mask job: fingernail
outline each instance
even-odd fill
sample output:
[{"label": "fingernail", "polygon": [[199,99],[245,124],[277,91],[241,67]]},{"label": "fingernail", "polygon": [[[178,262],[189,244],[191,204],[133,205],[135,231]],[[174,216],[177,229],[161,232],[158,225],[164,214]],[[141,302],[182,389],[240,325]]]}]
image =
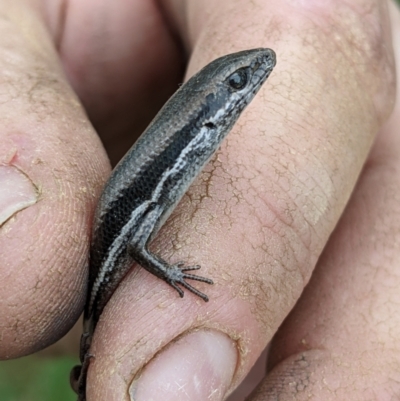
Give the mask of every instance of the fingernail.
[{"label": "fingernail", "polygon": [[131,401],[187,401],[215,401],[224,399],[234,374],[237,362],[237,351],[234,341],[224,334],[213,331],[198,331],[185,336],[164,350],[146,366],[140,376],[132,382],[129,391]]},{"label": "fingernail", "polygon": [[13,166],[0,166],[0,226],[17,212],[37,202],[37,192],[31,180],[17,168]]}]

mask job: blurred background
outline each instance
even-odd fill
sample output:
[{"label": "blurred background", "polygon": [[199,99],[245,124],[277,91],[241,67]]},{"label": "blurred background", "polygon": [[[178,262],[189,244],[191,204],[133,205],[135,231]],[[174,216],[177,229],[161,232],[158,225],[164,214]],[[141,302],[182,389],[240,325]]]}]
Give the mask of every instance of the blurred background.
[{"label": "blurred background", "polygon": [[76,401],[76,396],[70,387],[69,380],[69,373],[72,367],[79,363],[78,353],[79,341],[82,328],[82,324],[80,320],[68,334],[68,335],[52,346],[40,352],[33,355],[13,360],[5,361],[0,361],[0,401]]}]

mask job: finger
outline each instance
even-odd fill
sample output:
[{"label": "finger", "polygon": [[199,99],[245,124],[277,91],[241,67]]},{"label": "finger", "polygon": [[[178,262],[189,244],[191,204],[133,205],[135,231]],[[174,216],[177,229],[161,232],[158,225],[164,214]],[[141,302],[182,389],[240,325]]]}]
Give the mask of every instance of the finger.
[{"label": "finger", "polygon": [[[277,335],[271,353],[271,372],[253,400],[274,400],[278,398],[340,400],[394,399],[398,394],[399,383],[396,367],[400,358],[398,339],[400,335],[399,297],[400,276],[398,271],[400,228],[399,202],[400,192],[398,182],[400,167],[399,157],[400,151],[399,131],[400,123],[400,103],[397,98],[394,112],[378,137],[353,196],[318,265],[311,280],[300,301]],[[396,5],[392,3],[391,8],[394,44],[397,66],[400,61],[400,14]]]},{"label": "finger", "polygon": [[36,9],[29,6],[30,1],[1,1],[0,8],[0,110],[1,117],[0,162],[1,223],[0,230],[0,320],[1,328],[0,359],[20,356],[42,348],[59,338],[71,327],[81,311],[85,292],[86,264],[90,219],[95,201],[109,169],[105,154],[78,101],[66,82],[51,40]]},{"label": "finger", "polygon": [[[186,3],[184,22],[178,25],[188,27],[186,33],[194,46],[188,76],[218,56],[238,50],[263,46],[274,48],[279,61],[269,81],[242,117],[216,157],[191,189],[151,247],[170,261],[186,260],[190,265],[199,263],[205,276],[212,278],[216,284],[211,288],[198,287],[210,297],[208,305],[187,294],[182,302],[167,285],[137,269],[124,280],[106,308],[96,330],[93,346],[94,360],[89,371],[88,399],[121,399],[128,394],[137,401],[144,399],[221,399],[240,382],[299,297],[311,274],[312,270],[350,195],[378,128],[390,111],[393,101],[393,69],[388,36],[384,29],[385,7],[379,2],[360,0],[357,4],[345,2],[310,6],[276,3],[220,2],[217,9],[206,2]],[[326,29],[327,24],[335,28],[336,36],[332,41],[332,29]]]},{"label": "finger", "polygon": [[99,133],[107,150],[113,165],[118,161],[147,126],[150,120],[176,88],[182,76],[183,64],[183,53],[172,26],[165,25],[163,12],[156,6],[157,2],[145,0],[135,1],[115,0],[111,2],[106,0],[69,0],[65,9],[57,2],[49,0],[46,5],[49,24],[69,81],[81,100],[94,126]]}]

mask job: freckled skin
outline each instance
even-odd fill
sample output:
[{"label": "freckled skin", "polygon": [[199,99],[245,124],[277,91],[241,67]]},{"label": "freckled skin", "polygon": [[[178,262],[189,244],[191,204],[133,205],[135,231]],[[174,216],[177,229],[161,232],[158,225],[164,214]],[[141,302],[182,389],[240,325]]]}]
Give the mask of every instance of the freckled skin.
[{"label": "freckled skin", "polygon": [[171,97],[136,143],[115,168],[105,187],[97,207],[94,222],[90,259],[88,292],[84,314],[84,327],[81,339],[80,358],[82,365],[74,368],[71,373],[71,385],[78,395],[78,401],[85,401],[86,376],[91,357],[89,351],[93,334],[98,320],[106,304],[123,278],[135,262],[173,287],[183,297],[183,287],[208,302],[208,297],[185,280],[194,280],[211,284],[213,280],[188,273],[193,270],[198,270],[200,266],[171,265],[148,250],[148,244],[171,213],[190,185],[214,153],[239,117],[244,108],[248,105],[270,74],[275,65],[275,54],[272,50],[259,48],[231,54],[215,60],[198,72]]}]

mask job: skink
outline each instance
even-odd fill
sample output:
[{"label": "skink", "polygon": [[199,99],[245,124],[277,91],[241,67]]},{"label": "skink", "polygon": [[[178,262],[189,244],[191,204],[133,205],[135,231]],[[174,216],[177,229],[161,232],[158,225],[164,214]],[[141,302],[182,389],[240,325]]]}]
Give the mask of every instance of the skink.
[{"label": "skink", "polygon": [[212,285],[212,280],[188,272],[198,270],[201,266],[186,266],[182,263],[170,264],[148,250],[148,244],[166,220],[198,174],[217,149],[244,109],[248,105],[270,74],[275,65],[275,53],[270,49],[259,48],[226,55],[213,61],[196,74],[171,97],[136,143],[128,152],[113,171],[103,191],[95,213],[90,258],[88,291],[84,314],[84,324],[80,352],[81,366],[75,366],[71,373],[71,385],[78,395],[78,401],[86,400],[86,377],[91,357],[90,346],[96,325],[105,306],[119,284],[135,262],[170,285],[183,297],[183,287],[208,302],[208,297],[186,281],[192,279]]}]

